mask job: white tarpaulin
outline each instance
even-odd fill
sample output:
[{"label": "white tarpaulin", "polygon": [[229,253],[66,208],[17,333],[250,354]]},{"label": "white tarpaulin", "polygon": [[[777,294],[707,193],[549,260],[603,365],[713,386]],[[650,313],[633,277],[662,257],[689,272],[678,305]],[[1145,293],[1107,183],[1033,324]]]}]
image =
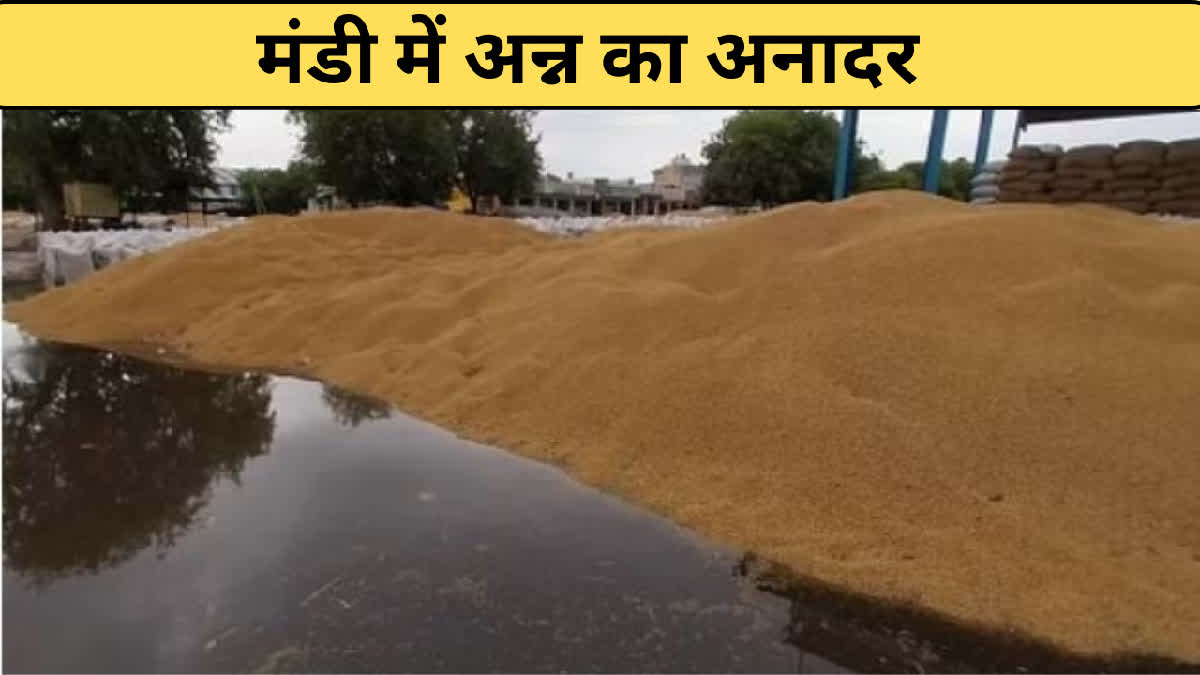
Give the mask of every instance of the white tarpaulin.
[{"label": "white tarpaulin", "polygon": [[98,268],[203,236],[218,230],[218,227],[197,227],[184,229],[162,230],[103,230],[79,232],[38,232],[38,253],[43,269],[43,278],[47,286],[74,282]]}]

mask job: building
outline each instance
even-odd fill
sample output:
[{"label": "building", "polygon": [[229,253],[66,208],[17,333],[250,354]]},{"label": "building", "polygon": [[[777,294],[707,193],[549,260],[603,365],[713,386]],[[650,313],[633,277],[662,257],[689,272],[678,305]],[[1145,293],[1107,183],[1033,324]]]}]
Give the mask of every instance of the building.
[{"label": "building", "polygon": [[650,184],[639,184],[632,179],[616,182],[606,178],[590,179],[577,179],[569,172],[565,179],[552,174],[545,174],[531,197],[518,199],[517,206],[549,209],[580,216],[618,214],[635,215],[657,213],[661,206],[660,200]]},{"label": "building", "polygon": [[311,212],[336,210],[348,207],[348,203],[339,196],[335,187],[327,185],[317,185],[315,189],[315,194],[308,199],[306,211]]},{"label": "building", "polygon": [[245,209],[245,203],[236,171],[230,168],[213,168],[211,173],[212,185],[203,188],[190,190],[188,210],[209,213],[223,212],[228,213],[242,213]]},{"label": "building", "polygon": [[664,202],[671,204],[680,204],[687,208],[693,208],[699,205],[701,189],[705,171],[704,165],[694,163],[684,154],[679,154],[666,165],[653,171],[653,185],[655,192],[659,194]]},{"label": "building", "polygon": [[700,190],[704,173],[704,166],[693,163],[684,155],[679,155],[668,164],[655,170],[653,183],[639,183],[632,179],[617,181],[605,178],[577,179],[569,172],[565,179],[552,174],[544,175],[532,196],[518,199],[517,206],[547,209],[578,216],[620,214],[628,215],[659,214],[685,208],[697,208],[700,204]]}]

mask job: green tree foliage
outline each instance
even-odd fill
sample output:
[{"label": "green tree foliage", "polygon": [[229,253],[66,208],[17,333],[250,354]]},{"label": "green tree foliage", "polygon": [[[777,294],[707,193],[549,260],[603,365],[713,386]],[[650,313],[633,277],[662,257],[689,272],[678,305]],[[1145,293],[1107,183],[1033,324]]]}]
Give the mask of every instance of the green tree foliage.
[{"label": "green tree foliage", "polygon": [[301,126],[301,153],[312,164],[317,182],[333,186],[352,206],[366,203],[441,204],[457,184],[472,198],[493,194],[508,202],[533,188],[542,166],[531,124],[532,112],[496,110],[293,110],[289,119]]},{"label": "green tree foliage", "polygon": [[152,109],[140,110],[79,110],[6,110],[3,125],[5,174],[12,172],[16,181],[27,186],[37,209],[47,226],[54,227],[62,217],[62,184],[76,180],[111,184],[119,195],[132,198],[154,194],[183,196],[188,188],[207,185],[210,179],[210,168],[216,153],[215,135],[228,125],[228,111]]},{"label": "green tree foliage", "polygon": [[32,192],[26,178],[13,171],[2,171],[2,198],[4,210],[13,210],[28,211],[34,209]]},{"label": "green tree foliage", "polygon": [[317,182],[335,187],[341,196],[355,206],[368,203],[437,204],[449,197],[456,176],[455,135],[449,116],[441,110],[361,109],[357,110],[301,110],[290,112],[290,119],[301,126],[301,153],[312,165]]},{"label": "green tree foliage", "polygon": [[[860,191],[887,189],[907,189],[922,190],[924,162],[917,161],[905,163],[893,171],[880,171],[859,181]],[[970,181],[973,176],[973,164],[965,158],[960,157],[950,162],[942,161],[939,182],[938,195],[958,200],[965,200],[969,193]]]},{"label": "green tree foliage", "polygon": [[449,112],[456,135],[456,156],[459,184],[474,208],[478,198],[486,195],[499,197],[503,202],[513,203],[518,196],[530,193],[535,187],[542,168],[537,139],[532,132],[533,112],[504,110],[463,110]]},{"label": "green tree foliage", "polygon": [[239,172],[238,179],[246,210],[255,213],[295,214],[306,208],[308,199],[314,195],[316,186],[311,165],[304,162],[291,162],[287,168],[249,169]]},{"label": "green tree foliage", "polygon": [[[703,148],[702,153],[708,163],[703,190],[707,202],[737,205],[760,204],[768,205],[805,200],[829,200],[831,195],[840,123],[832,116],[822,112],[791,110],[741,111],[725,120],[722,127]],[[872,174],[879,169],[878,159],[864,155],[860,144],[856,149],[855,163],[858,174]]]}]

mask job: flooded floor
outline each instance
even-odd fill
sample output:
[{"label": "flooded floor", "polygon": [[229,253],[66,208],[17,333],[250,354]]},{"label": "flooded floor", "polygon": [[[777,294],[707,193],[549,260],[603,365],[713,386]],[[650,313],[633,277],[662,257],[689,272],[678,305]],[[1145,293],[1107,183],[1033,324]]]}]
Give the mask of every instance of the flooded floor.
[{"label": "flooded floor", "polygon": [[1003,636],[979,636],[918,614],[885,610],[863,600],[788,583],[763,593],[771,575],[661,519],[572,481],[557,469],[474,443],[336,388],[290,378],[189,372],[106,352],[35,341],[5,322],[3,336],[3,660],[5,672],[273,672],[277,671],[776,672],[1043,670],[1178,670],[1176,662],[1072,660],[1035,644]]},{"label": "flooded floor", "polygon": [[785,642],[789,603],[759,592],[734,576],[736,557],[710,548],[677,527],[575,483],[555,469],[476,444],[336,389],[296,379],[187,372],[108,353],[34,341],[5,324],[3,663],[7,671],[700,671],[787,671],[836,667]]}]

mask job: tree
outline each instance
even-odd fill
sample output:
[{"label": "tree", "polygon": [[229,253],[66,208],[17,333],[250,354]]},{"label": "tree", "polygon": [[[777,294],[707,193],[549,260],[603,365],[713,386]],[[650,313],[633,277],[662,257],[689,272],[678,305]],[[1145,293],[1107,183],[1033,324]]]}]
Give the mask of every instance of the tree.
[{"label": "tree", "polygon": [[489,110],[449,111],[456,138],[456,157],[459,185],[469,198],[472,209],[477,208],[479,196],[495,196],[508,203],[513,203],[517,197],[532,193],[541,171],[541,158],[537,147],[539,140],[532,133],[533,111]]},{"label": "tree", "polygon": [[[822,112],[791,110],[741,111],[725,120],[722,127],[703,148],[702,153],[708,162],[703,189],[706,201],[736,205],[761,204],[769,205],[804,200],[828,200],[831,196],[840,124],[833,116]],[[855,150],[855,164],[860,173],[870,173],[878,168],[878,159],[865,156],[860,143]]]},{"label": "tree", "polygon": [[77,180],[110,184],[119,195],[176,194],[208,183],[216,152],[215,135],[228,126],[228,111],[161,109],[129,110],[79,110],[6,110],[3,123],[5,173],[12,172],[18,181],[27,185],[45,226],[55,228],[62,218],[62,185]]},{"label": "tree", "polygon": [[247,169],[239,172],[238,178],[246,210],[257,213],[295,214],[306,208],[308,199],[314,195],[316,185],[312,175],[313,169],[308,163],[292,161],[286,169],[271,168],[265,169]]},{"label": "tree", "polygon": [[301,152],[312,163],[317,181],[333,186],[352,205],[374,202],[409,204],[442,204],[447,198],[456,184],[469,196],[473,207],[480,196],[494,195],[507,202],[533,189],[541,169],[541,161],[531,124],[533,112],[501,110],[294,110],[288,119],[302,127]]},{"label": "tree", "polygon": [[442,110],[359,109],[355,110],[297,110],[289,113],[289,120],[301,127],[300,153],[311,162],[316,182],[333,186],[352,206],[374,202],[385,202],[405,205],[441,203],[448,197],[455,180],[455,135],[450,117]]},{"label": "tree", "polygon": [[[859,183],[862,191],[885,189],[923,189],[924,161],[907,162],[893,171],[882,171]],[[969,193],[970,181],[973,176],[973,164],[966,159],[961,157],[950,162],[942,161],[939,179],[938,195],[958,200],[965,200]]]},{"label": "tree", "polygon": [[2,171],[2,198],[4,210],[19,210],[24,211],[33,209],[33,198],[27,180],[15,171]]}]

